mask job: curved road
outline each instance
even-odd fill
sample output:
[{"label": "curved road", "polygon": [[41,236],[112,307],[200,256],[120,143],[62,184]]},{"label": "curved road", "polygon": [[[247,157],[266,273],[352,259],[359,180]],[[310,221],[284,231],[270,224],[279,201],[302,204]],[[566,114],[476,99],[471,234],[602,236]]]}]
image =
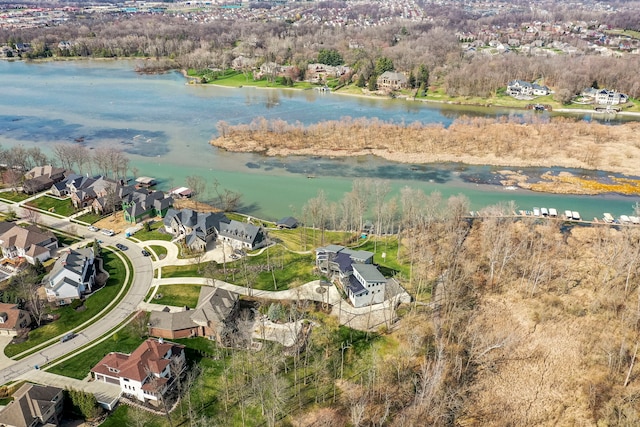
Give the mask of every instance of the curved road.
[{"label": "curved road", "polygon": [[[63,343],[58,342],[8,366],[0,370],[0,385],[13,380],[27,371],[33,369],[35,365],[41,365],[70,353],[90,342],[100,337],[123,321],[132,313],[136,311],[139,303],[144,299],[153,279],[153,267],[150,259],[142,255],[139,247],[132,242],[119,235],[109,237],[97,232],[89,232],[86,227],[78,224],[70,223],[68,219],[61,219],[41,213],[38,218],[39,223],[52,228],[62,230],[74,234],[79,234],[88,239],[96,238],[102,240],[104,245],[114,246],[117,242],[131,247],[127,252],[120,252],[129,258],[134,269],[129,273],[133,275],[133,280],[130,290],[120,302],[107,314],[101,319],[81,331],[77,331],[77,336],[73,339]],[[15,204],[0,202],[0,211],[5,213],[10,205],[20,217],[24,217],[24,208],[19,207]]]}]

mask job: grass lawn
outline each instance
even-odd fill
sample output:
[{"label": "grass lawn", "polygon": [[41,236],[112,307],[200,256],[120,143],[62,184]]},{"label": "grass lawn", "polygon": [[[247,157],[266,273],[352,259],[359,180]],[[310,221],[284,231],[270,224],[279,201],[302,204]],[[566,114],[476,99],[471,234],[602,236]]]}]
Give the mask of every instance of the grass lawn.
[{"label": "grass lawn", "polygon": [[146,339],[135,334],[130,327],[125,327],[104,341],[95,346],[82,351],[75,356],[57,365],[50,367],[47,371],[54,374],[58,374],[77,379],[84,379],[89,373],[90,369],[104,357],[108,352],[114,352],[131,353]]},{"label": "grass lawn", "polygon": [[150,245],[149,248],[153,250],[157,255],[160,258],[158,259],[163,259],[167,254],[167,250],[164,246],[154,245]]},{"label": "grass lawn", "polygon": [[171,241],[174,237],[170,234],[158,231],[159,229],[164,227],[163,222],[161,221],[155,221],[151,226],[151,230],[146,232],[143,228],[135,233],[134,236],[137,239],[141,241],[154,240],[158,240]]},{"label": "grass lawn", "polygon": [[324,244],[322,238],[322,233],[318,230],[302,227],[298,228],[289,230],[285,229],[281,230],[269,230],[269,237],[281,243],[290,250],[299,251],[311,251],[320,246],[332,244],[337,244],[346,245],[357,240],[360,234],[348,232],[324,231]]},{"label": "grass lawn", "polygon": [[75,209],[70,198],[61,200],[51,197],[45,195],[26,203],[27,205],[49,212],[68,217],[74,213]]},{"label": "grass lawn", "polygon": [[8,345],[5,349],[5,354],[10,357],[28,350],[33,347],[74,328],[92,318],[114,300],[124,283],[126,273],[124,264],[115,254],[108,251],[103,251],[104,268],[109,272],[110,276],[105,286],[86,299],[84,306],[87,308],[83,311],[77,311],[68,306],[55,309],[51,312],[60,314],[60,318],[54,322],[48,324],[34,330],[29,333],[29,339],[21,343]]},{"label": "grass lawn", "polygon": [[0,199],[1,199],[12,202],[20,202],[32,196],[21,192],[16,192],[10,191],[8,192],[0,192]]},{"label": "grass lawn", "polygon": [[75,218],[76,220],[91,224],[92,224],[98,221],[102,218],[101,215],[94,213],[90,212],[79,216]]},{"label": "grass lawn", "polygon": [[[284,290],[299,286],[313,280],[317,280],[321,277],[313,273],[314,261],[314,254],[298,254],[290,252],[280,246],[275,246],[256,256],[248,256],[242,259],[226,263],[226,273],[222,264],[209,264],[212,266],[213,278],[246,287],[247,282],[252,284],[253,289],[268,290]],[[162,278],[193,277],[202,277],[206,263],[198,265],[187,265],[162,267]],[[268,271],[268,265],[273,266],[273,271]],[[199,266],[201,271],[197,272]]]},{"label": "grass lawn", "polygon": [[207,70],[198,70],[190,69],[187,74],[192,77],[197,77],[204,78],[207,84],[208,83],[225,86],[234,87],[250,86],[276,88],[283,88],[306,89],[313,87],[314,86],[307,82],[294,82],[293,86],[289,86],[282,84],[280,78],[276,78],[275,81],[271,82],[266,79],[254,80],[252,76],[247,77],[243,73],[231,70],[228,70],[223,72]]},{"label": "grass lawn", "polygon": [[161,295],[161,298],[155,298],[152,300],[148,300],[154,290],[150,290],[145,299],[145,300],[155,304],[169,305],[171,306],[182,307],[186,306],[193,309],[197,306],[198,297],[200,292],[201,285],[191,284],[182,284],[178,285],[168,285],[160,286],[155,296]]},{"label": "grass lawn", "polygon": [[[403,249],[400,250],[400,259],[398,259],[398,239],[395,237],[380,237],[372,236],[361,245],[357,246],[351,246],[353,249],[369,251],[374,253],[374,263],[380,266],[381,271],[386,277],[393,275],[397,272],[400,272],[404,278],[409,278],[410,268],[408,261],[402,259]],[[385,253],[385,259],[381,256]]]},{"label": "grass lawn", "polygon": [[57,237],[59,244],[67,246],[74,244],[81,240],[81,239],[65,234],[59,233],[52,230],[56,237]]}]

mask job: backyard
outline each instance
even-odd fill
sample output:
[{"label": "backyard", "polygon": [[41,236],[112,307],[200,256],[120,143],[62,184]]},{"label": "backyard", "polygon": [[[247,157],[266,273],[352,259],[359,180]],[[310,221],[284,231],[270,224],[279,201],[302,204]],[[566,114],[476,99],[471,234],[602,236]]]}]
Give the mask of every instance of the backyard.
[{"label": "backyard", "polygon": [[5,200],[11,202],[20,202],[32,196],[29,195],[21,192],[17,192],[11,191],[6,192],[2,191],[4,192],[0,192],[0,199]]},{"label": "backyard", "polygon": [[153,293],[153,289],[149,291],[145,299],[147,302],[178,307],[188,307],[192,309],[196,308],[200,291],[201,285],[191,284],[181,284],[179,285],[166,285],[160,286],[153,299],[149,299]]},{"label": "backyard", "polygon": [[133,237],[141,241],[154,240],[159,240],[170,241],[174,238],[172,235],[159,230],[164,229],[164,225],[162,221],[154,221],[150,226],[150,231],[145,231],[144,227],[135,233]]},{"label": "backyard", "polygon": [[54,213],[63,216],[67,217],[71,215],[75,212],[75,209],[70,198],[64,199],[59,199],[48,196],[45,195],[26,203],[26,205],[39,209],[43,211]]}]

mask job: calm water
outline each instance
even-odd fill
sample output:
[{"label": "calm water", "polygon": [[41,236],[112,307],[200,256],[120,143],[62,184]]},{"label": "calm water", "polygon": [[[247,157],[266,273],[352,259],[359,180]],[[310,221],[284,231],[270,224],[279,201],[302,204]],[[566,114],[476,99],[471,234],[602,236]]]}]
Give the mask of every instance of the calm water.
[{"label": "calm water", "polygon": [[160,75],[138,75],[133,70],[134,62],[84,61],[47,63],[0,62],[0,79],[3,89],[0,99],[0,143],[4,148],[14,145],[39,146],[46,150],[57,142],[73,142],[80,137],[88,147],[115,146],[129,153],[132,165],[142,174],[160,179],[162,189],[183,185],[185,176],[200,175],[210,181],[217,180],[222,186],[242,193],[246,212],[272,219],[300,212],[301,206],[321,188],[332,199],[337,200],[350,189],[352,180],[358,177],[373,177],[389,179],[396,190],[408,185],[429,192],[438,190],[445,196],[462,193],[470,198],[473,210],[502,201],[513,200],[522,208],[530,209],[535,205],[580,211],[585,219],[600,215],[605,211],[617,215],[631,212],[631,206],[638,198],[615,196],[582,197],[545,195],[521,190],[509,191],[487,183],[493,180],[490,167],[466,167],[462,165],[430,165],[418,167],[390,162],[371,157],[347,159],[322,159],[307,157],[269,158],[251,154],[226,153],[211,147],[208,142],[216,133],[216,122],[223,120],[232,124],[250,122],[254,117],[278,118],[291,122],[310,123],[347,116],[378,118],[397,122],[450,123],[461,114],[473,115],[524,114],[520,112],[453,107],[440,108],[416,102],[370,99],[285,89],[223,88],[188,85],[179,73]]}]

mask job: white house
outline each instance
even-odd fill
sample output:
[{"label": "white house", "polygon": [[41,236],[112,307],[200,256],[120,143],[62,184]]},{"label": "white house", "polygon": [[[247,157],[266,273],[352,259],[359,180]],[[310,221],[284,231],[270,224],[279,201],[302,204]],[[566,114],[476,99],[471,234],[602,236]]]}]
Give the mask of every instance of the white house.
[{"label": "white house", "polygon": [[596,104],[605,105],[614,105],[623,104],[628,102],[628,97],[626,94],[610,90],[603,89],[596,92],[595,99]]},{"label": "white house", "polygon": [[14,260],[23,258],[31,264],[35,264],[36,259],[40,260],[41,262],[51,258],[51,251],[58,248],[58,240],[51,232],[42,230],[34,225],[23,227],[7,223],[3,223],[0,227],[0,246],[2,249],[2,255],[6,258]]},{"label": "white house", "polygon": [[94,263],[94,251],[90,248],[84,248],[82,249],[65,251],[55,263],[53,269],[45,279],[44,286],[48,300],[51,302],[55,302],[59,305],[69,304],[72,300],[82,298],[83,295],[92,291],[95,281],[96,271]]},{"label": "white house", "polygon": [[231,221],[222,213],[202,213],[187,209],[177,210],[173,209],[169,209],[164,217],[163,222],[165,230],[176,237],[184,236],[184,242],[191,250],[204,251],[208,243],[216,239],[222,223],[228,223]]},{"label": "white house", "polygon": [[[159,339],[147,339],[131,354],[112,352],[108,354],[97,364],[91,370],[95,380],[120,385],[122,393],[142,401],[157,405],[161,396],[164,396],[173,384],[173,379],[182,372],[176,372],[177,366],[184,370],[185,362],[184,346],[166,341]],[[176,361],[172,369],[172,359]]]},{"label": "white house", "polygon": [[361,307],[372,304],[382,303],[385,299],[385,287],[387,280],[373,264],[364,264],[354,263],[352,266],[353,273],[349,279],[349,283],[346,287],[347,295],[354,307]]},{"label": "white house", "polygon": [[532,83],[520,80],[513,80],[508,83],[507,88],[507,94],[514,97],[533,96],[543,96],[547,95],[552,92],[547,86],[543,86],[536,83]]}]

